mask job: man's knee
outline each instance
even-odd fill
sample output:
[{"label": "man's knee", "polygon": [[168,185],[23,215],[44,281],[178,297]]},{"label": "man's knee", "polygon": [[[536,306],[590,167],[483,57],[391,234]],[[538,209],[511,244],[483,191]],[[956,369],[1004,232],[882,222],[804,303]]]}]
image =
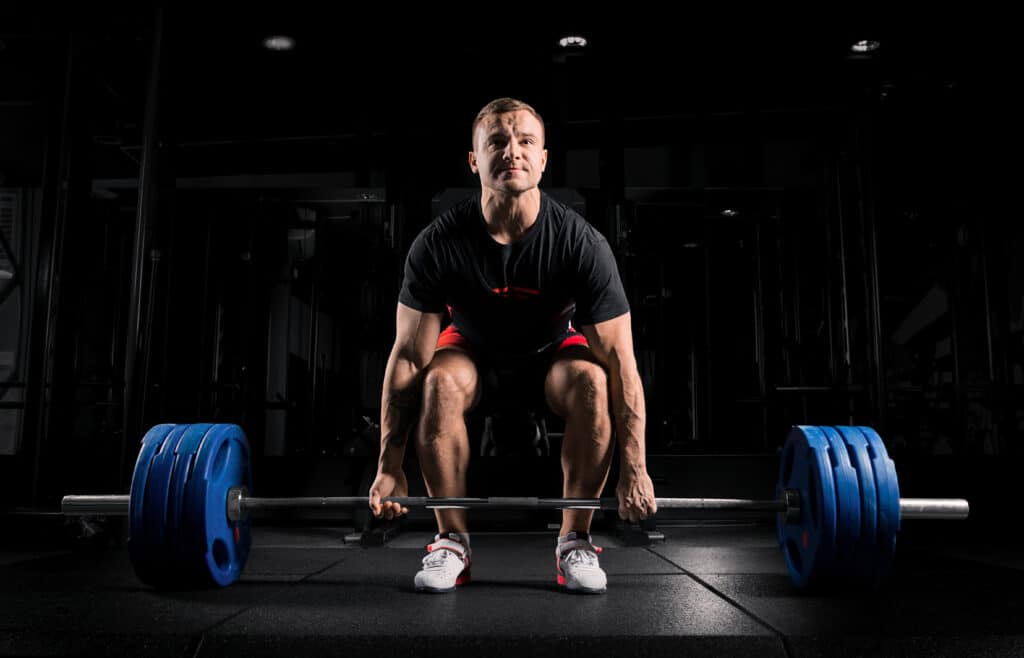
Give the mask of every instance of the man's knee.
[{"label": "man's knee", "polygon": [[574,402],[591,408],[599,404],[604,411],[604,404],[608,398],[608,377],[602,367],[596,363],[588,361],[574,361],[569,366],[568,391]]},{"label": "man's knee", "polygon": [[460,413],[464,413],[476,394],[477,378],[472,362],[463,355],[451,355],[441,352],[426,366],[422,383],[422,407],[425,412],[445,410]]},{"label": "man's knee", "polygon": [[459,393],[459,388],[457,380],[454,374],[449,369],[429,365],[424,374],[423,384],[424,402],[433,399],[455,396]]},{"label": "man's knee", "polygon": [[[589,361],[575,359],[565,364],[563,376],[555,378],[552,383],[555,390],[550,391],[555,398],[562,401],[563,412],[568,415],[581,414],[596,420],[608,418],[608,380],[607,373],[599,364]],[[560,383],[562,390],[557,390]]]}]

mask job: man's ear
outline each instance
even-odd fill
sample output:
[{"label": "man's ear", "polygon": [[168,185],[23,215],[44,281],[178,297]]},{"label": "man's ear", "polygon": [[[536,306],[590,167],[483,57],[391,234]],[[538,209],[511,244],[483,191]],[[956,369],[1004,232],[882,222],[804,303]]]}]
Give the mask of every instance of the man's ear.
[{"label": "man's ear", "polygon": [[471,151],[468,154],[468,162],[471,170],[474,174],[478,173],[478,168],[475,155],[475,152]]}]

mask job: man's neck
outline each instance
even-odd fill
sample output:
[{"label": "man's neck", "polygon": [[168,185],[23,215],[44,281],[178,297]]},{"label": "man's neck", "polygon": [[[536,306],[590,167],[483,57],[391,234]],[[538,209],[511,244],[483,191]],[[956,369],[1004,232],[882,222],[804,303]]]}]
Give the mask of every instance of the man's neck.
[{"label": "man's neck", "polygon": [[512,195],[484,188],[481,197],[481,208],[490,236],[499,243],[508,244],[521,238],[535,223],[539,214],[541,198],[540,189],[534,188],[518,195]]}]

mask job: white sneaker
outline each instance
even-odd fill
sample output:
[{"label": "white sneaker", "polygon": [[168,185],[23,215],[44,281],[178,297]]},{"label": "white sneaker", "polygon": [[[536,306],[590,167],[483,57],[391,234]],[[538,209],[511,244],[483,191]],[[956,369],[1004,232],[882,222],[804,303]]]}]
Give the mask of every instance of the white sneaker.
[{"label": "white sneaker", "polygon": [[598,555],[603,549],[592,544],[587,533],[569,533],[556,547],[557,582],[567,590],[578,593],[597,594],[606,592],[607,582],[606,574],[599,565]]},{"label": "white sneaker", "polygon": [[422,561],[423,567],[415,576],[414,584],[416,591],[438,593],[454,591],[456,587],[470,582],[470,569],[471,557],[470,550],[462,541],[459,534],[446,532],[435,536],[435,541],[427,546],[428,554]]}]

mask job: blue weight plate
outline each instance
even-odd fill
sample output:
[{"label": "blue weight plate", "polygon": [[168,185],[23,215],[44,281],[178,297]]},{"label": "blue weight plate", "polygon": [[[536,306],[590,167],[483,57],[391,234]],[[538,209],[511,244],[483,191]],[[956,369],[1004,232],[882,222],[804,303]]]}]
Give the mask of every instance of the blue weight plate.
[{"label": "blue weight plate", "polygon": [[150,579],[148,583],[159,588],[176,585],[180,580],[180,573],[168,544],[166,533],[170,479],[175,463],[175,450],[177,445],[188,426],[178,424],[167,436],[154,456],[147,479],[143,505],[143,536],[153,559]]},{"label": "blue weight plate", "polygon": [[176,426],[172,424],[161,424],[153,427],[144,435],[134,469],[129,496],[129,535],[127,544],[130,559],[139,578],[144,582],[153,582],[153,566],[157,561],[153,547],[147,543],[145,532],[145,503],[147,483],[154,457],[164,444],[165,440]]},{"label": "blue weight plate", "polygon": [[224,586],[234,583],[240,576],[251,548],[251,530],[248,522],[230,522],[227,518],[226,502],[229,489],[242,485],[252,492],[252,483],[249,445],[241,428],[231,424],[218,424],[210,428],[197,451],[194,464],[187,484],[182,519],[183,528],[191,543],[191,547],[201,559],[203,576],[212,584]]},{"label": "blue weight plate", "polygon": [[181,516],[184,505],[185,489],[195,458],[195,454],[211,424],[194,424],[187,427],[181,437],[175,450],[175,465],[170,478],[166,527],[166,541],[175,562],[180,568],[180,575],[184,581],[192,579],[196,571],[195,563],[199,561],[182,527]]},{"label": "blue weight plate", "polygon": [[862,581],[866,579],[872,584],[876,570],[878,547],[878,496],[877,485],[868,442],[860,431],[852,427],[837,427],[849,449],[852,462],[856,468],[860,484],[861,505],[862,509],[860,538],[856,553],[855,565],[849,575],[851,581]]},{"label": "blue weight plate", "polygon": [[854,564],[855,550],[859,540],[861,530],[860,511],[860,485],[856,471],[852,465],[846,444],[839,431],[832,427],[823,426],[818,428],[829,441],[830,449],[828,453],[832,466],[836,491],[837,511],[836,534],[836,575],[844,575]]},{"label": "blue weight plate", "polygon": [[889,457],[882,438],[870,427],[858,426],[854,429],[859,431],[867,441],[876,479],[878,495],[878,549],[875,576],[875,585],[879,584],[889,575],[895,556],[896,539],[900,528],[900,494],[895,464]]},{"label": "blue weight plate", "polygon": [[796,489],[800,495],[801,512],[799,523],[786,523],[784,515],[777,515],[777,537],[793,582],[799,588],[809,587],[830,578],[834,561],[836,529],[836,504],[833,471],[828,455],[829,441],[816,426],[793,426],[784,445],[776,494],[780,497],[784,489]]},{"label": "blue weight plate", "polygon": [[175,449],[188,425],[176,425],[174,429],[169,433],[154,456],[147,480],[145,496],[143,503],[144,508],[143,531],[147,544],[154,548],[161,561],[166,560],[165,543],[165,535],[170,479],[175,460]]}]

